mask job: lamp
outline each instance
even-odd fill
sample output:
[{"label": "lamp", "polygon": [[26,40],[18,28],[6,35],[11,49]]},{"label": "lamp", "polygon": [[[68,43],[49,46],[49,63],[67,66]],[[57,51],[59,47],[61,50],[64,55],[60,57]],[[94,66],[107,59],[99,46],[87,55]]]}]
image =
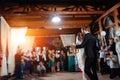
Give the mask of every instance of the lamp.
[{"label": "lamp", "polygon": [[56,16],[53,16],[52,21],[54,23],[58,23],[62,20],[61,19],[58,15],[54,15]]}]

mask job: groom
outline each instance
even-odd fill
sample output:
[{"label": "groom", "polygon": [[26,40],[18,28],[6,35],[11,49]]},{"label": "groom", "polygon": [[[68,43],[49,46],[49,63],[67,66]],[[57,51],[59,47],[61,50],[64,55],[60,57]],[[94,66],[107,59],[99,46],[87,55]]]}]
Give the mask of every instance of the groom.
[{"label": "groom", "polygon": [[86,57],[85,62],[85,72],[88,76],[90,79],[91,80],[98,80],[97,71],[97,66],[96,68],[97,61],[96,46],[96,40],[94,36],[90,34],[89,29],[88,27],[85,27],[81,29],[81,32],[85,35],[83,41],[80,45],[76,45],[76,48],[85,48],[85,53]]}]

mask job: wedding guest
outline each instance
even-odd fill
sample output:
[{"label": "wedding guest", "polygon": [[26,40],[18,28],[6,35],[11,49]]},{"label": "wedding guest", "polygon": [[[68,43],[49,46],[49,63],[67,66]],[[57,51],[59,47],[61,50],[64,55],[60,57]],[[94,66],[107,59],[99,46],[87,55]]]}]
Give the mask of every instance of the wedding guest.
[{"label": "wedding guest", "polygon": [[100,71],[102,75],[105,73],[105,68],[106,62],[104,61],[106,57],[105,46],[102,45],[99,51],[100,55]]},{"label": "wedding guest", "polygon": [[45,75],[46,73],[46,67],[45,67],[43,62],[41,61],[40,61],[37,67],[37,68],[38,75],[42,76],[40,75]]},{"label": "wedding guest", "polygon": [[108,60],[110,60],[110,70],[111,68],[110,78],[112,79],[119,75],[119,71],[118,73],[119,70],[118,57],[114,54],[112,49],[108,49],[110,50],[108,51],[110,55],[107,59]]},{"label": "wedding guest", "polygon": [[75,56],[74,50],[70,47],[69,46],[69,51],[67,52],[68,60],[68,71],[71,72],[75,71],[75,63],[74,54]]},{"label": "wedding guest", "polygon": [[66,56],[63,50],[61,50],[60,53],[60,59],[61,71],[65,71],[65,65],[67,65],[66,62]]},{"label": "wedding guest", "polygon": [[29,50],[24,54],[25,64],[25,74],[29,75],[32,74],[32,63],[31,65],[32,58],[32,54],[30,50]]},{"label": "wedding guest", "polygon": [[54,50],[49,50],[48,58],[49,57],[48,65],[51,69],[52,74],[53,73],[56,72],[55,66],[56,68],[55,56],[55,52],[54,51],[56,50],[52,49]]},{"label": "wedding guest", "polygon": [[18,79],[22,79],[24,75],[24,65],[23,64],[24,62],[22,49],[18,46],[17,53],[16,51],[15,58],[15,80]]},{"label": "wedding guest", "polygon": [[57,70],[59,73],[60,69],[60,52],[61,51],[57,50],[55,52],[56,61],[55,59],[57,66]]}]

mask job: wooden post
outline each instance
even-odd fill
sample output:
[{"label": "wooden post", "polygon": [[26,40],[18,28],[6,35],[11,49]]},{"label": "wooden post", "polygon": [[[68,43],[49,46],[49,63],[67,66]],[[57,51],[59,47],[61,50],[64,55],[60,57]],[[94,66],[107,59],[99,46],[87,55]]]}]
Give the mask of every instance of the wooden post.
[{"label": "wooden post", "polygon": [[102,43],[101,45],[105,44],[104,45],[106,46],[107,45],[106,42],[105,36],[102,36],[101,33],[103,31],[102,24],[101,20],[98,21],[99,26],[101,39]]},{"label": "wooden post", "polygon": [[[100,33],[103,31],[101,30],[103,30],[101,20],[99,20],[98,22],[99,28],[99,29]],[[102,44],[104,43],[104,37],[102,36],[101,35],[101,34],[100,35],[101,37]]]},{"label": "wooden post", "polygon": [[120,20],[116,17],[120,14],[118,14],[118,10],[116,8],[113,12],[114,19],[115,23],[114,21],[115,25],[115,26],[116,31],[119,27],[118,23],[119,21]]},{"label": "wooden post", "polygon": [[103,30],[101,20],[98,21],[99,27],[99,31],[101,32]]}]

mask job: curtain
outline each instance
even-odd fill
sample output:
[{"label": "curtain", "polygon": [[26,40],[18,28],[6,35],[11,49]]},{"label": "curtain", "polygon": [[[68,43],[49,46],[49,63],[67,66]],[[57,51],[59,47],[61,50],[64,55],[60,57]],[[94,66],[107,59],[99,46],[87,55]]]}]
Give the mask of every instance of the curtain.
[{"label": "curtain", "polygon": [[27,31],[27,27],[23,27],[19,28],[13,28],[9,29],[9,35],[8,40],[9,38],[8,45],[8,53],[9,51],[8,60],[8,72],[12,74],[14,73],[15,65],[15,59],[14,58],[18,45],[21,45],[25,37],[26,31]]},{"label": "curtain", "polygon": [[1,27],[1,33],[0,31],[1,35],[0,38],[1,36],[1,46],[0,44],[1,48],[2,60],[1,72],[0,72],[2,77],[3,76],[4,76],[8,74],[7,71],[7,63],[6,58],[7,48],[7,44],[8,30],[9,26],[3,17],[1,17],[1,24],[0,29]]},{"label": "curtain", "polygon": [[75,34],[70,34],[68,35],[60,35],[60,37],[62,41],[64,47],[67,46],[71,46],[73,42],[74,44],[75,42]]}]

